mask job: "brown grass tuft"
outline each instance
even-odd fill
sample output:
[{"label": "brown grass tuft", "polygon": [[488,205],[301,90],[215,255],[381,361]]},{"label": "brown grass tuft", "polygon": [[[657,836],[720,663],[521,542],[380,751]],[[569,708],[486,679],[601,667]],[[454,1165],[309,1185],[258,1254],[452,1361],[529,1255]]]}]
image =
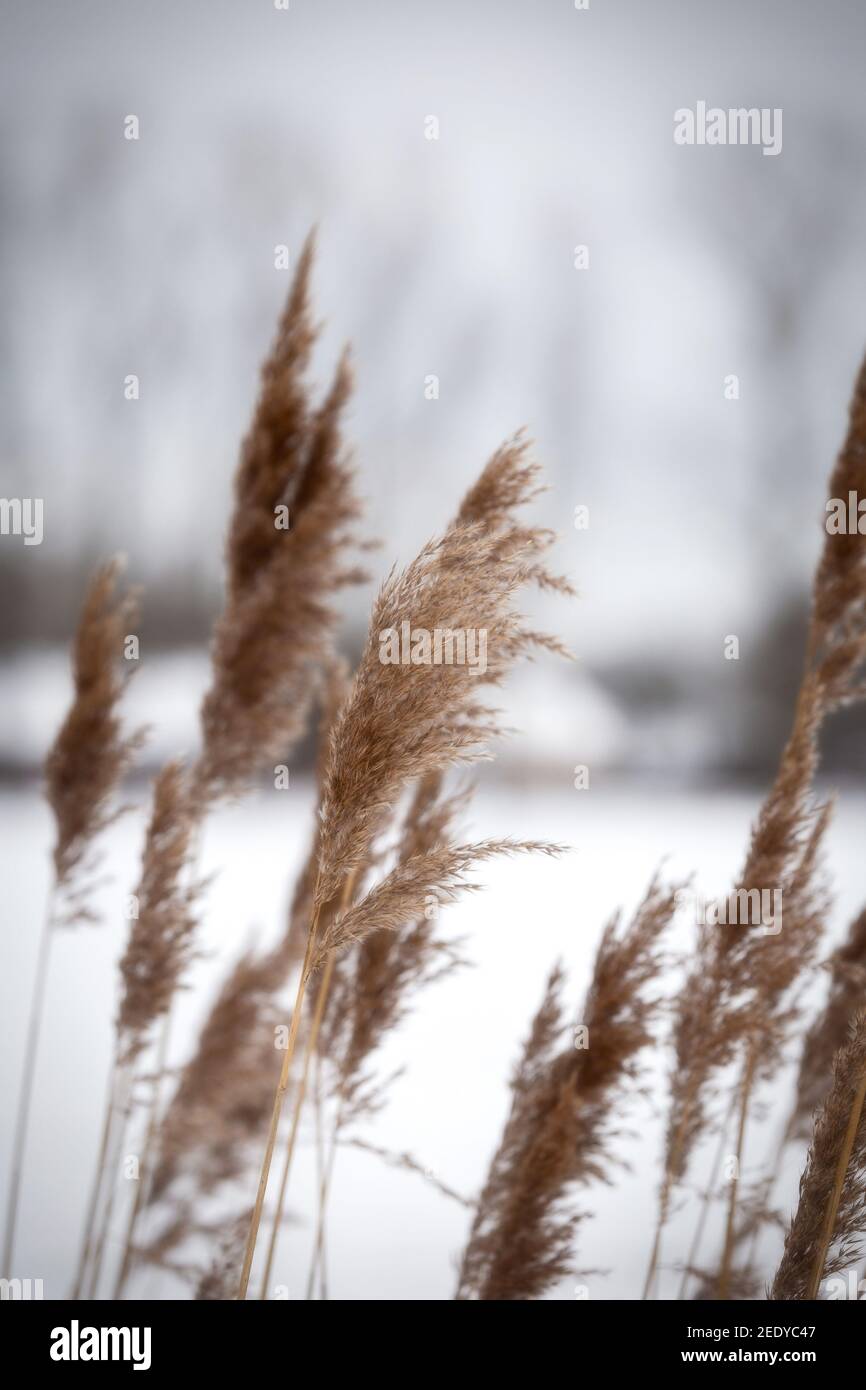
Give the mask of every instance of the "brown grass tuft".
[{"label": "brown grass tuft", "polygon": [[[333,599],[344,587],[366,577],[345,558],[358,541],[354,529],[362,512],[342,438],[342,419],[351,391],[351,373],[347,353],[340,358],[331,388],[320,407],[313,408],[304,375],[315,336],[309,313],[309,284],[314,241],[310,238],[304,248],[276,339],[262,372],[262,389],[235,479],[235,500],[227,547],[227,590],[224,610],[216,625],[212,645],[213,681],[201,708],[203,748],[196,772],[206,795],[231,793],[243,788],[260,770],[284,759],[304,730],[320,667],[328,658],[338,616]],[[285,527],[281,509],[288,508],[289,526]]]},{"label": "brown grass tuft", "polygon": [[866,1107],[866,1015],[862,1011],[853,1022],[847,1043],[835,1058],[832,1088],[815,1124],[813,1139],[800,1184],[799,1203],[786,1237],[784,1251],[769,1297],[775,1300],[816,1299],[821,1281],[855,1264],[862,1257],[866,1225]]},{"label": "brown grass tuft", "polygon": [[248,950],[238,959],[220,988],[201,1030],[195,1051],[185,1066],[161,1126],[158,1163],[150,1199],[156,1203],[175,1183],[204,1196],[245,1173],[253,1145],[259,1144],[272,1101],[278,1062],[274,1029],[279,1020],[273,994],[286,978],[280,961],[273,955],[258,957]]},{"label": "brown grass tuft", "polygon": [[379,829],[409,780],[485,756],[488,743],[500,732],[496,712],[480,702],[478,680],[468,665],[447,664],[424,666],[381,663],[380,634],[389,629],[399,632],[404,621],[414,630],[471,629],[487,631],[487,681],[501,681],[512,664],[537,645],[559,646],[525,625],[512,607],[513,594],[530,580],[534,563],[525,547],[486,533],[481,523],[451,528],[439,541],[429,543],[403,573],[388,576],[374,605],[368,639],[348,697],[335,723],[322,806],[321,847],[317,904],[333,896],[350,870],[360,868]]},{"label": "brown grass tuft", "polygon": [[332,601],[335,593],[360,576],[344,567],[344,554],[352,542],[352,527],[361,512],[354,494],[352,471],[341,458],[337,421],[348,387],[348,368],[343,362],[324,413],[328,423],[315,431],[290,530],[275,532],[278,539],[265,567],[239,595],[229,594],[226,608],[217,625],[212,646],[213,683],[202,706],[203,749],[198,773],[206,787],[222,793],[241,787],[262,768],[284,759],[303,731],[316,685],[316,672],[327,657],[338,616]]},{"label": "brown grass tuft", "polygon": [[[459,965],[459,955],[439,936],[438,898],[433,912],[428,901],[419,916],[408,920],[401,929],[373,931],[348,955],[346,968],[336,973],[331,988],[332,1000],[327,1017],[330,1027],[321,1040],[320,1051],[337,1066],[342,1110],[351,1109],[353,1098],[362,1082],[365,1063],[406,1014],[413,991]],[[404,864],[452,840],[452,824],[466,797],[445,792],[441,775],[435,772],[419,780],[409,804],[396,854],[397,864]]]},{"label": "brown grass tuft", "polygon": [[832,1083],[833,1063],[836,1054],[847,1042],[851,1025],[866,996],[866,909],[851,924],[846,941],[830,958],[827,964],[830,975],[829,996],[822,1012],[809,1029],[804,1042],[798,1076],[796,1097],[786,1132],[786,1141],[805,1140],[811,1136],[815,1114],[826,1099]]},{"label": "brown grass tuft", "polygon": [[127,946],[120,963],[121,997],[118,1018],[119,1058],[124,1064],[133,1061],[148,1044],[154,1024],[166,1014],[191,952],[193,935],[197,926],[196,901],[202,885],[188,883],[190,850],[201,813],[180,761],[169,762],[155,779],[151,814],[144,845],[140,880],[135,892],[137,915],[132,921]]},{"label": "brown grass tuft", "polygon": [[226,547],[227,589],[230,600],[236,600],[253,586],[278,548],[281,534],[274,527],[275,508],[283,503],[291,505],[304,470],[311,420],[311,410],[305,376],[317,334],[310,310],[310,283],[315,250],[315,235],[310,233],[303,248],[271,349],[262,367],[260,395],[243,444],[234,483],[234,508]]},{"label": "brown grass tuft", "polygon": [[[866,547],[858,532],[827,533],[816,576],[809,646],[811,663],[823,670],[825,681],[839,700],[851,698],[854,681],[866,655],[866,636],[864,632],[864,596],[866,592]],[[829,498],[847,501],[850,490],[862,498],[866,493],[866,362],[864,358],[852,395],[847,436],[830,478]]]},{"label": "brown grass tuft", "polygon": [[[712,1076],[742,1052],[744,1118],[755,1080],[771,1073],[798,1013],[789,995],[815,961],[827,906],[826,893],[816,875],[818,852],[830,809],[814,805],[814,781],[819,759],[819,736],[824,721],[835,709],[862,697],[865,689],[857,683],[866,654],[866,550],[860,537],[827,533],[815,578],[804,674],[797,700],[792,729],[775,778],[754,826],[738,888],[781,890],[785,925],[779,936],[765,936],[745,925],[701,932],[694,969],[688,975],[676,1013],[674,1039],[676,1059],[659,1206],[659,1222],[646,1286],[650,1288],[672,1189],[683,1178],[692,1149],[707,1127],[706,1105]],[[866,489],[866,366],[864,362],[852,400],[847,437],[830,480],[830,495],[846,497],[849,488]],[[726,1243],[727,1255],[734,1239],[734,1187]],[[723,1260],[721,1285],[723,1294],[727,1260]]]},{"label": "brown grass tuft", "polygon": [[335,916],[320,933],[311,969],[319,968],[329,953],[366,940],[376,931],[394,932],[421,917],[431,899],[443,904],[455,901],[463,892],[474,891],[479,887],[466,881],[466,874],[478,865],[496,856],[521,852],[538,852],[552,855],[562,852],[563,847],[541,842],[522,842],[504,839],[457,846],[446,844],[416,855],[394,867],[353,907]]},{"label": "brown grass tuft", "polygon": [[123,663],[123,641],[138,617],[137,597],[117,591],[123,564],[117,558],[99,568],[87,591],[72,650],[74,699],[45,761],[45,793],[56,820],[57,836],[53,857],[58,887],[67,887],[75,871],[79,869],[94,839],[111,823],[118,813],[111,808],[111,801],[143,740],[143,732],[125,735],[118,708],[134,663]]},{"label": "brown grass tuft", "polygon": [[539,1298],[572,1270],[574,1236],[582,1216],[572,1205],[574,1190],[596,1180],[606,1181],[612,1160],[611,1143],[621,1086],[636,1077],[639,1053],[653,1039],[652,1025],[659,1002],[655,986],[660,972],[660,938],[675,912],[676,892],[653,882],[630,924],[621,931],[617,917],[606,927],[596,957],[592,981],[579,1022],[588,1029],[586,1048],[567,1042],[561,995],[563,976],[559,965],[553,971],[512,1082],[512,1105],[499,1148],[491,1165],[461,1265],[457,1299],[528,1300]]}]

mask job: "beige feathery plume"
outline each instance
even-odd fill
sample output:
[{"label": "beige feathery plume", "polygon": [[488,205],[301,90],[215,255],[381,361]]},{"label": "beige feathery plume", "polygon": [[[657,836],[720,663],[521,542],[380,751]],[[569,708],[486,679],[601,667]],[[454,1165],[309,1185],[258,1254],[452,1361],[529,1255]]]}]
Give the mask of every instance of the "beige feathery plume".
[{"label": "beige feathery plume", "polygon": [[[853,684],[866,656],[866,637],[864,633],[864,595],[866,591],[866,547],[862,534],[856,529],[840,529],[826,517],[824,545],[816,576],[809,644],[812,663],[823,670],[825,682],[840,701],[861,694]],[[846,439],[830,478],[828,514],[834,502],[848,503],[850,492],[862,499],[866,494],[866,363],[863,359],[849,408],[849,425]]]},{"label": "beige feathery plume", "polygon": [[540,466],[530,460],[531,443],[520,430],[514,437],[499,447],[490,458],[478,479],[465,494],[455,519],[455,526],[483,523],[489,535],[499,535],[503,544],[524,546],[537,557],[529,568],[529,577],[542,589],[573,597],[576,591],[568,579],[549,570],[544,560],[544,554],[556,539],[555,533],[548,529],[529,525],[516,519],[514,513],[517,508],[527,505],[546,491]]},{"label": "beige feathery plume", "polygon": [[513,594],[531,578],[527,550],[489,535],[480,523],[451,529],[437,542],[430,542],[402,574],[391,573],[374,604],[369,637],[348,696],[335,724],[323,799],[317,905],[332,897],[350,870],[360,868],[385,815],[389,813],[410,779],[484,757],[489,743],[500,732],[496,712],[479,701],[479,678],[469,664],[384,664],[381,634],[402,634],[405,622],[409,632],[457,631],[486,633],[486,681],[499,682],[514,662],[539,644],[559,649],[557,643],[527,628],[512,607]]},{"label": "beige feathery plume", "polygon": [[252,1146],[259,1143],[272,1101],[278,1062],[275,1029],[279,1021],[273,994],[285,980],[282,964],[273,953],[260,957],[247,950],[236,962],[222,984],[200,1030],[195,1051],[185,1065],[160,1128],[159,1157],[150,1194],[151,1205],[159,1201],[172,1186],[204,1196],[245,1173]]},{"label": "beige feathery plume", "polygon": [[[370,919],[349,918],[344,902],[340,934],[321,918],[364,868],[381,827],[412,780],[485,756],[487,743],[500,731],[496,712],[480,702],[478,684],[500,682],[514,662],[539,646],[562,652],[561,643],[530,628],[513,607],[516,593],[535,578],[550,539],[475,522],[455,522],[438,541],[431,541],[402,572],[391,571],[374,604],[368,637],[353,682],[333,726],[322,798],[319,853],[313,911],[284,1064],[278,1086],[241,1277],[239,1297],[246,1295],[277,1131],[306,991],[315,964],[321,962],[320,933],[336,948],[376,928]],[[393,661],[393,638],[420,631],[430,642],[436,632],[462,633],[469,649],[470,632],[478,642],[474,661],[437,660],[432,656]],[[379,907],[408,912],[400,926],[418,912],[417,894],[409,901],[412,885],[406,872],[380,892]],[[469,862],[458,849],[452,868],[457,878]],[[482,634],[485,654],[482,670],[480,658]],[[438,865],[448,877],[449,865]],[[391,643],[387,657],[382,642]]]},{"label": "beige feathery plume", "polygon": [[[364,1071],[365,1063],[385,1035],[405,1014],[414,990],[461,964],[457,951],[438,935],[428,907],[436,895],[428,892],[423,916],[405,918],[412,905],[406,866],[413,859],[412,877],[425,874],[423,855],[432,850],[461,852],[450,831],[450,823],[467,792],[458,797],[443,793],[443,773],[437,769],[418,778],[396,854],[398,869],[380,888],[388,897],[393,920],[383,931],[376,922],[355,951],[328,955],[327,948],[318,955],[328,960],[324,974],[311,982],[316,995],[316,1021],[323,1017],[319,992],[330,1001],[321,1035],[313,1028],[319,1057],[331,1061],[339,1100],[330,1156],[320,1188],[320,1214],[317,1258],[322,1253],[324,1208],[342,1126],[380,1107],[388,1078],[379,1083]],[[520,522],[513,513],[542,492],[539,467],[528,460],[529,444],[520,433],[496,451],[462,501],[450,530],[481,525],[501,556],[520,550],[527,557],[526,580],[561,594],[574,594],[571,584],[548,569],[543,557],[555,537],[551,531]],[[374,913],[384,906],[378,894],[365,905]],[[431,861],[425,868],[435,876],[436,867]],[[366,866],[373,868],[368,850]],[[487,673],[476,677],[483,684]]]},{"label": "beige feathery plume", "polygon": [[[265,1128],[272,1103],[276,1069],[275,1028],[285,1023],[280,997],[292,970],[303,954],[315,876],[317,837],[299,876],[283,938],[272,951],[259,955],[247,949],[231,967],[200,1027],[196,1047],[180,1072],[178,1084],[160,1125],[154,1178],[145,1205],[162,1213],[163,1229],[139,1255],[152,1262],[161,1262],[198,1229],[192,1214],[214,1193],[242,1177]],[[329,731],[347,685],[346,663],[332,655],[325,662],[320,688],[321,709],[317,763],[320,777],[326,757]],[[215,1262],[225,1272],[218,1253]]]},{"label": "beige feathery plume", "polygon": [[[374,1051],[385,1032],[399,1021],[412,988],[458,963],[436,934],[435,922],[426,911],[417,920],[404,922],[405,930],[375,932],[363,941],[348,970],[337,967],[330,987],[340,991],[339,1007],[330,1009],[320,1051],[328,1057],[337,1055],[336,1029],[346,1035],[339,1066],[341,1095],[350,1090],[350,1078],[357,1077],[366,1057]],[[550,531],[519,522],[513,513],[543,492],[540,467],[528,460],[529,444],[521,434],[497,449],[462,501],[452,527],[480,525],[503,546],[519,545],[534,555],[529,577],[538,585],[569,596],[575,592],[567,580],[550,572],[543,561],[544,553],[555,538]],[[415,856],[453,842],[450,824],[469,796],[469,789],[457,794],[444,792],[442,772],[436,770],[419,778],[408,808],[396,858],[401,866]]]},{"label": "beige feathery plume", "polygon": [[677,890],[663,888],[654,880],[630,923],[622,930],[617,917],[606,927],[596,957],[591,984],[574,1039],[567,1040],[561,996],[563,976],[560,966],[554,969],[512,1082],[512,1105],[500,1145],[490,1167],[461,1264],[457,1295],[458,1300],[536,1300],[572,1270],[574,1235],[584,1214],[573,1209],[574,1192],[593,1181],[606,1181],[612,1161],[613,1118],[619,1116],[618,1095],[624,1084],[637,1078],[639,1053],[653,1039],[653,1023],[660,1003],[656,988],[661,968],[660,941],[676,909]]},{"label": "beige feathery plume", "polygon": [[866,909],[852,922],[845,942],[832,955],[827,963],[830,976],[829,994],[824,1008],[807,1033],[800,1061],[795,1101],[786,1131],[786,1141],[807,1140],[811,1135],[816,1112],[826,1099],[832,1082],[834,1056],[847,1042],[851,1025],[866,996]]},{"label": "beige feathery plume", "polygon": [[459,846],[452,840],[452,822],[469,791],[456,795],[444,793],[441,775],[434,772],[419,780],[405,817],[394,867],[351,909],[331,919],[321,931],[314,966],[327,960],[330,978],[330,1002],[324,1034],[317,1039],[320,1057],[331,1063],[338,1100],[329,1158],[320,1185],[320,1218],[309,1288],[314,1284],[315,1270],[324,1248],[324,1215],[340,1135],[345,1127],[381,1107],[390,1077],[378,1083],[364,1068],[367,1061],[386,1035],[404,1017],[414,993],[425,984],[448,973],[462,963],[456,949],[442,938],[437,929],[440,907],[480,885],[466,881],[466,874],[491,857],[519,852],[560,853],[558,845],[506,840]]},{"label": "beige feathery plume", "polygon": [[317,970],[331,951],[342,951],[349,945],[363,942],[375,931],[396,931],[421,917],[431,898],[442,904],[453,902],[463,893],[477,890],[478,885],[467,881],[466,875],[477,866],[493,857],[521,852],[533,852],[553,855],[563,852],[563,847],[543,842],[519,842],[508,838],[463,845],[446,844],[416,855],[394,867],[352,908],[335,916],[319,934],[311,968]]},{"label": "beige feathery plume", "polygon": [[[681,1057],[690,1044],[698,1053],[697,1060],[687,1055],[681,1070],[682,1080],[673,1079],[672,1093],[683,1096],[712,1055],[719,1061],[727,1045],[729,1061],[747,1041],[746,1067],[731,1102],[731,1115],[738,1113],[737,1169],[728,1191],[728,1217],[721,1263],[714,1275],[695,1267],[691,1254],[685,1277],[697,1276],[705,1291],[711,1280],[717,1296],[721,1281],[725,1297],[743,1297],[745,1289],[758,1287],[761,1281],[752,1267],[758,1234],[763,1226],[777,1222],[769,1203],[773,1180],[765,1177],[750,1190],[743,1187],[739,1176],[750,1098],[760,1083],[772,1081],[784,1064],[786,1048],[803,1015],[801,991],[811,974],[830,911],[830,895],[819,860],[830,818],[830,803],[815,812],[802,854],[785,891],[784,914],[779,913],[779,934],[765,939],[765,949],[742,954],[718,987],[722,990],[724,1029],[717,1026],[718,999],[707,999],[702,991],[691,1001],[691,1010],[708,1009],[708,1042],[702,1038],[699,1013],[691,1011],[689,1032],[681,1029],[684,992],[677,1001],[677,1041]],[[689,1113],[690,1139],[705,1119],[704,1096],[698,1096]],[[718,978],[718,942],[710,953],[708,980],[711,986]],[[738,1003],[734,990],[736,984],[742,989],[742,1002]],[[683,1176],[685,1161],[682,1151],[679,1178]]]},{"label": "beige feathery plume", "polygon": [[[699,930],[695,962],[675,1002],[673,1036],[674,1051],[657,1233],[647,1281],[647,1293],[655,1268],[660,1230],[664,1226],[673,1190],[683,1180],[693,1148],[707,1127],[707,1079],[729,1064],[757,1026],[761,1028],[763,1040],[756,1075],[772,1072],[797,1013],[789,994],[815,957],[826,913],[826,894],[815,876],[816,860],[831,808],[812,809],[805,798],[814,770],[814,732],[797,727],[784,757],[777,782],[758,819],[740,886],[728,900],[735,903],[738,891],[778,889],[785,919],[780,934],[763,936],[736,924],[722,927],[703,924]],[[789,798],[778,794],[778,787],[793,784]]]},{"label": "beige feathery plume", "polygon": [[[388,1033],[403,1019],[413,992],[430,980],[437,979],[460,964],[456,949],[444,941],[439,932],[439,899],[432,897],[417,918],[409,918],[402,929],[374,931],[361,942],[357,950],[339,959],[347,967],[336,971],[331,987],[332,1001],[319,1047],[321,1057],[330,1059],[336,1068],[343,1116],[347,1116],[354,1095],[362,1083],[364,1065]],[[441,775],[435,772],[419,780],[406,813],[396,854],[396,862],[403,865],[420,855],[452,842],[454,820],[468,796],[468,790],[456,794],[445,792]]]},{"label": "beige feathery plume", "polygon": [[201,813],[192,796],[182,763],[170,761],[155,779],[151,817],[144,844],[140,882],[135,890],[136,914],[132,920],[126,949],[120,963],[121,995],[117,1024],[119,1061],[130,1064],[149,1043],[153,1026],[167,1012],[190,954],[197,921],[195,907],[201,886],[186,881],[191,842]]},{"label": "beige feathery plume", "polygon": [[139,615],[136,596],[117,592],[123,563],[117,558],[99,568],[88,589],[74,641],[72,656],[74,691],[73,702],[45,760],[45,792],[58,828],[53,860],[58,888],[66,888],[98,835],[116,816],[110,803],[143,740],[143,732],[125,735],[118,707],[135,664],[123,662],[123,642]]},{"label": "beige feathery plume", "polygon": [[242,448],[234,483],[234,507],[226,546],[227,590],[231,600],[251,589],[279,546],[281,535],[274,525],[276,507],[285,504],[291,507],[307,454],[311,412],[305,375],[317,334],[310,311],[310,284],[316,239],[312,232],[304,244],[272,347],[262,367],[260,395]]},{"label": "beige feathery plume", "polygon": [[[318,409],[312,406],[305,374],[316,333],[309,315],[309,282],[314,244],[311,236],[302,253],[276,339],[262,371],[262,388],[235,477],[235,504],[228,535],[226,602],[212,641],[212,681],[201,708],[202,751],[189,776],[186,793],[176,798],[175,846],[184,846],[189,860],[199,825],[218,797],[240,792],[262,769],[286,758],[302,731],[337,619],[333,596],[360,576],[345,561],[360,508],[353,490],[353,473],[344,455],[340,421],[352,385],[347,358],[341,358],[331,389]],[[177,863],[162,926],[153,911],[148,915],[161,951],[149,949],[144,929],[132,933],[125,965],[125,1011],[142,1007],[142,990],[133,1001],[128,987],[150,952],[150,976],[146,988],[163,1014],[179,979],[180,954],[164,951],[168,917],[183,915],[181,865]],[[180,933],[188,948],[193,923],[187,919]],[[142,882],[154,879],[152,869],[145,862]],[[162,824],[163,839],[172,832]]]},{"label": "beige feathery plume", "polygon": [[260,769],[284,758],[303,731],[316,686],[316,673],[326,659],[338,616],[332,600],[338,591],[362,576],[345,565],[344,556],[353,543],[353,526],[361,512],[353,490],[353,471],[343,458],[338,422],[351,384],[346,358],[342,359],[333,388],[310,432],[301,475],[296,479],[288,530],[278,530],[273,512],[270,525],[276,539],[260,569],[242,589],[229,589],[226,607],[216,626],[212,647],[213,683],[202,705],[203,748],[197,773],[206,789],[220,794],[242,787]]},{"label": "beige feathery plume", "polygon": [[862,1257],[866,1233],[866,1013],[860,1012],[852,1023],[848,1041],[835,1057],[831,1090],[815,1123],[813,1138],[801,1180],[799,1202],[786,1237],[784,1251],[769,1297],[775,1300],[813,1300],[818,1298],[821,1282],[855,1264]]},{"label": "beige feathery plume", "polygon": [[313,405],[306,374],[317,331],[310,314],[310,283],[315,241],[312,233],[303,249],[274,342],[262,369],[261,391],[238,464],[226,551],[227,576],[225,607],[215,629],[212,646],[212,683],[201,708],[203,746],[196,774],[208,796],[240,790],[263,767],[285,758],[305,727],[319,668],[328,656],[337,617],[333,598],[343,587],[366,577],[345,558],[359,542],[354,531],[361,509],[342,437],[342,420],[352,384],[347,352],[339,361],[330,390],[319,407]]},{"label": "beige feathery plume", "polygon": [[[861,538],[827,532],[815,578],[806,663],[791,730],[775,779],[753,829],[738,890],[780,892],[787,926],[771,937],[742,924],[702,932],[694,969],[689,972],[675,1016],[674,1043],[676,1058],[656,1232],[645,1287],[645,1297],[652,1287],[672,1191],[684,1176],[694,1144],[706,1128],[707,1081],[743,1052],[740,1138],[744,1135],[751,1094],[759,1071],[761,1030],[772,1016],[777,1044],[796,1015],[774,981],[777,974],[791,990],[814,961],[821,931],[814,908],[822,893],[814,881],[817,852],[829,811],[814,805],[814,781],[819,759],[819,735],[826,716],[865,693],[858,682],[866,653],[866,549]],[[866,364],[855,385],[847,437],[830,480],[831,497],[850,487],[866,491]],[[735,1233],[736,1184],[732,1184],[725,1248],[720,1274],[720,1294],[723,1298]]]},{"label": "beige feathery plume", "polygon": [[321,801],[329,753],[331,731],[349,688],[349,669],[346,661],[331,654],[324,664],[320,692],[321,709],[319,718],[315,773],[316,783],[316,809],[313,832],[308,852],[294,886],[289,908],[283,944],[287,969],[302,959],[313,908],[321,834]]},{"label": "beige feathery plume", "polygon": [[[194,1182],[203,1192],[242,1173],[249,1146],[260,1134],[273,1098],[274,1030],[283,1013],[278,1000],[293,967],[301,960],[314,883],[316,848],[315,843],[297,882],[284,936],[274,949],[260,956],[246,950],[231,968],[200,1028],[197,1046],[181,1072],[177,1090],[164,1119],[160,1139],[160,1166],[151,1192],[154,1202],[182,1172],[186,1181]],[[321,695],[318,765],[322,767],[326,754],[328,734],[347,683],[346,664],[334,656],[326,662]],[[261,1067],[263,1055],[272,1065]]]},{"label": "beige feathery plume", "polygon": [[237,1286],[238,1272],[242,1258],[245,1237],[250,1215],[248,1211],[238,1216],[221,1238],[218,1249],[210,1266],[199,1278],[194,1297],[196,1301],[230,1301],[234,1298]]},{"label": "beige feathery plume", "polygon": [[[176,1090],[160,1122],[155,1139],[152,1177],[144,1194],[140,1213],[149,1212],[151,1228],[147,1241],[132,1248],[130,1258],[155,1266],[164,1266],[193,1241],[198,1252],[226,1234],[225,1200],[246,1173],[268,1119],[278,1065],[277,1030],[280,1022],[274,999],[286,976],[280,951],[259,955],[247,949],[237,960],[222,984],[200,1030],[195,1050],[183,1067]],[[201,1269],[199,1257],[194,1264],[181,1265],[178,1271],[187,1276]],[[223,1267],[224,1248],[218,1246],[211,1271]],[[204,1213],[216,1202],[220,1215],[210,1222]],[[247,1232],[249,1210],[236,1219]],[[238,1260],[232,1264],[236,1286]]]},{"label": "beige feathery plume", "polygon": [[121,812],[112,802],[143,740],[143,731],[126,734],[118,707],[134,665],[124,663],[123,643],[139,612],[136,596],[119,592],[120,559],[103,564],[91,581],[85,598],[72,649],[73,700],[44,763],[45,795],[55,819],[56,840],[53,852],[54,876],[40,938],[21,1074],[21,1084],[13,1137],[2,1268],[5,1276],[11,1272],[26,1141],[51,949],[55,928],[96,919],[87,897],[92,886],[88,872],[95,862],[94,842]]}]

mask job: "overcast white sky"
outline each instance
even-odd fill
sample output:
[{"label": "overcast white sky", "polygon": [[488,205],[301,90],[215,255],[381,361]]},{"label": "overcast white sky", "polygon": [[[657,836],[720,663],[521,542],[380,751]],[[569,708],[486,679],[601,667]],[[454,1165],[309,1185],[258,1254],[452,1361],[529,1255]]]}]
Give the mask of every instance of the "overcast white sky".
[{"label": "overcast white sky", "polygon": [[[288,14],[258,3],[38,3],[5,12],[1,150],[5,193],[2,348],[6,370],[2,459],[9,490],[46,497],[46,544],[23,564],[120,546],[145,580],[187,566],[216,583],[233,460],[288,275],[272,268],[275,243],[296,249],[312,221],[322,229],[316,296],[327,325],[319,367],[324,375],[342,339],[354,341],[360,382],[351,425],[384,564],[407,555],[450,515],[456,498],[497,442],[519,424],[530,427],[554,485],[545,513],[566,534],[563,558],[585,594],[579,620],[581,651],[597,655],[748,629],[784,584],[806,580],[818,542],[824,480],[841,435],[848,392],[864,341],[866,197],[862,155],[866,11],[854,3],[593,3],[586,13],[564,0],[423,4],[293,0]],[[783,108],[783,153],[768,159],[756,148],[680,148],[673,143],[673,111],[697,102]],[[592,505],[592,531],[577,537],[570,522],[576,502]],[[141,400],[123,401],[126,373],[141,376]],[[123,140],[123,117],[140,116],[141,140]],[[740,401],[723,399],[724,376],[740,375]],[[590,269],[573,269],[573,246],[590,246]],[[424,400],[424,378],[439,375],[440,399]],[[423,138],[428,114],[440,120],[439,141]]]}]

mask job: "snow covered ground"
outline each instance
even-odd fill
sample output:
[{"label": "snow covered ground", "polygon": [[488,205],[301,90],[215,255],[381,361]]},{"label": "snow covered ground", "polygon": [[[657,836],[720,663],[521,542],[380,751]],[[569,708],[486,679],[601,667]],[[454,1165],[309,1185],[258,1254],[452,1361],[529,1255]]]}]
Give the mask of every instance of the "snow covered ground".
[{"label": "snow covered ground", "polygon": [[[428,990],[381,1056],[382,1070],[406,1067],[385,1110],[363,1135],[392,1150],[408,1150],[457,1191],[472,1194],[482,1179],[505,1113],[509,1070],[555,956],[567,961],[571,997],[578,1010],[601,926],[617,906],[632,908],[661,860],[672,877],[695,873],[699,891],[722,891],[736,872],[760,792],[728,788],[698,792],[657,779],[638,782],[595,778],[589,793],[534,782],[510,783],[485,770],[468,827],[472,835],[514,834],[563,840],[574,847],[560,862],[527,858],[488,866],[485,891],[449,911],[448,926],[465,937],[474,967]],[[100,890],[104,925],[60,934],[55,944],[26,1170],[17,1273],[44,1280],[47,1298],[66,1294],[77,1250],[86,1189],[94,1158],[109,1055],[118,956],[125,930],[119,902],[134,880],[141,825],[131,814],[106,837],[112,882]],[[453,1295],[454,1264],[466,1234],[467,1213],[411,1174],[387,1168],[377,1157],[349,1149],[339,1156],[329,1226],[330,1296],[354,1299],[448,1299]],[[289,793],[263,793],[212,818],[203,840],[202,867],[218,873],[208,896],[203,935],[205,957],[195,967],[174,1027],[174,1061],[184,1058],[215,982],[252,928],[266,940],[279,930],[293,875],[307,846],[312,786],[296,778]],[[5,896],[2,990],[3,1039],[1,1185],[7,1182],[10,1131],[38,933],[47,886],[50,819],[35,787],[0,793],[0,828]],[[667,1056],[652,1060],[650,1098],[637,1101],[624,1121],[633,1132],[619,1147],[631,1170],[611,1171],[609,1184],[588,1192],[578,1260],[595,1273],[586,1278],[591,1299],[639,1296],[654,1214]],[[857,869],[866,821],[866,794],[843,787],[829,847],[838,896],[833,929],[836,937],[862,902],[863,880]],[[310,1247],[315,1172],[311,1143],[304,1144],[293,1180],[290,1203],[299,1220],[283,1236],[277,1275],[293,1298],[303,1298]],[[135,1287],[145,1297],[186,1296],[171,1278],[145,1273]],[[670,1249],[681,1252],[691,1228],[688,1204],[674,1219]],[[778,1191],[785,1204],[796,1188],[797,1154]],[[768,1143],[756,1125],[748,1163],[754,1170]],[[689,924],[680,921],[676,933],[685,945]],[[568,1282],[558,1296],[576,1296]]]}]

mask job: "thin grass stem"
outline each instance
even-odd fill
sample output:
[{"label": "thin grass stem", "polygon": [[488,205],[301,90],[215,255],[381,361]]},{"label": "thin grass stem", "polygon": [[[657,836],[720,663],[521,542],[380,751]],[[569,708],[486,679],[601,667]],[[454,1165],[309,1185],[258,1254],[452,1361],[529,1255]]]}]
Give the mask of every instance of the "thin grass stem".
[{"label": "thin grass stem", "polygon": [[35,1075],[50,960],[56,890],[56,880],[50,889],[39,943],[22,1070],[22,1080],[13,1139],[10,1184],[7,1200],[6,1223],[2,1268],[6,1278],[11,1278],[26,1143],[33,1095]]}]

